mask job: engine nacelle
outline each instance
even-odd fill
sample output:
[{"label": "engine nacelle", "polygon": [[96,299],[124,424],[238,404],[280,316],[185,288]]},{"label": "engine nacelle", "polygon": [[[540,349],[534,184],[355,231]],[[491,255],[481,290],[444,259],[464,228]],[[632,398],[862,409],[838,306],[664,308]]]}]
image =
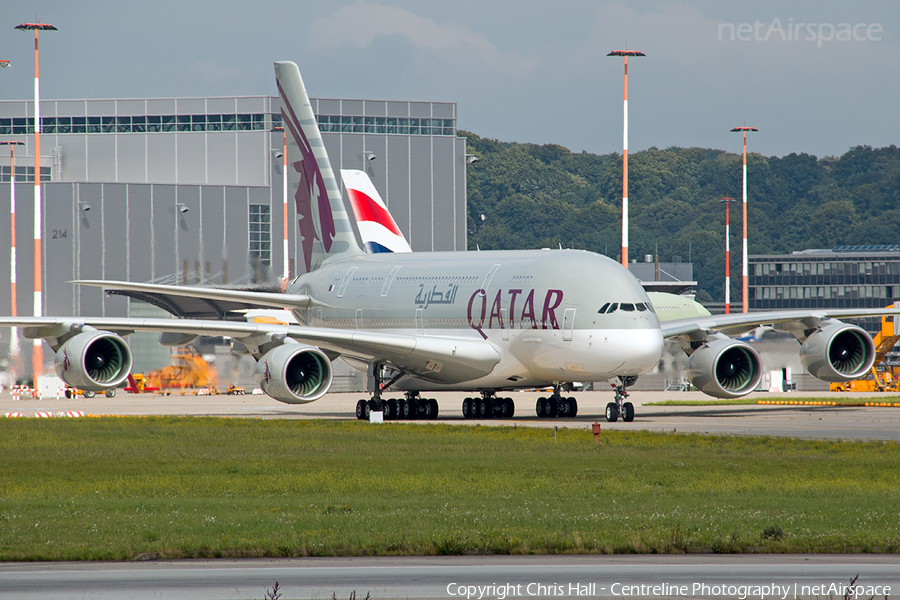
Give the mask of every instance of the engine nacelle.
[{"label": "engine nacelle", "polygon": [[132,369],[132,355],[129,347],[122,338],[111,332],[96,330],[87,330],[68,339],[56,352],[54,367],[58,376],[70,386],[89,391],[102,391],[115,388],[125,381]]},{"label": "engine nacelle", "polygon": [[255,372],[256,379],[264,392],[279,401],[290,404],[299,404],[311,402],[323,396],[331,386],[333,374],[330,361],[324,353],[317,348],[296,343],[287,343],[269,351],[258,360]]},{"label": "engine nacelle", "polygon": [[760,357],[754,349],[745,343],[722,336],[710,340],[691,354],[689,368],[692,383],[705,394],[720,398],[736,398],[747,394],[755,390],[760,381],[762,373]]},{"label": "engine nacelle", "polygon": [[841,322],[834,322],[809,335],[801,346],[800,354],[801,364],[814,377],[829,382],[845,382],[861,377],[873,366],[876,351],[871,337],[861,328]]}]

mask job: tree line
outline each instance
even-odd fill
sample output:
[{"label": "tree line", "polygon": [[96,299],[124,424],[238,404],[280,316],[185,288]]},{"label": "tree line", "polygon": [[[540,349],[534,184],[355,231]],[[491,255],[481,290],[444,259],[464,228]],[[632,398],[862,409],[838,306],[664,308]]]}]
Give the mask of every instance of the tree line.
[{"label": "tree line", "polygon": [[[621,249],[622,154],[574,153],[559,144],[540,145],[502,142],[459,131],[467,140],[467,151],[480,159],[468,167],[468,249],[578,248],[605,254],[619,261]],[[839,157],[792,153],[782,157],[748,153],[748,237],[750,254],[788,253],[809,248],[832,248],[838,245],[900,243],[900,150],[894,145],[882,148],[858,145]],[[725,211],[721,197],[735,197],[731,212],[732,298],[740,298],[742,155],[713,149],[673,147],[661,150],[655,147],[629,155],[629,258],[641,260],[646,254],[658,254],[661,261],[693,261],[699,301],[724,301]]]}]

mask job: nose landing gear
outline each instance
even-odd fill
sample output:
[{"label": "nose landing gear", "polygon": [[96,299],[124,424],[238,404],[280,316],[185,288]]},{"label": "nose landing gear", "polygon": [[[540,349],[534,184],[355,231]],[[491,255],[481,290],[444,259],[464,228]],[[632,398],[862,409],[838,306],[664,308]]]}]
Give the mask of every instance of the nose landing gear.
[{"label": "nose landing gear", "polygon": [[636,384],[637,376],[619,377],[619,384],[613,386],[615,390],[615,401],[607,404],[605,414],[607,422],[616,422],[621,415],[624,422],[632,422],[634,419],[634,408],[632,402],[624,402],[628,395],[626,388]]}]

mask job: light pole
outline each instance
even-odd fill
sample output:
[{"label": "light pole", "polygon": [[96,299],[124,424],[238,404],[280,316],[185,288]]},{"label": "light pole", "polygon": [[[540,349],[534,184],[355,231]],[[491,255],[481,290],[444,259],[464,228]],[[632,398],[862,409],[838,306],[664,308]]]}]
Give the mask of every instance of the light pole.
[{"label": "light pole", "polygon": [[724,197],[719,200],[726,205],[725,248],[725,258],[726,262],[725,267],[725,314],[730,314],[730,204],[736,201],[730,197]]},{"label": "light pole", "polygon": [[[35,160],[34,175],[34,306],[33,312],[35,317],[42,317],[42,256],[41,247],[42,229],[40,153],[40,105],[39,82],[39,45],[38,40],[40,31],[54,31],[58,29],[51,24],[39,23],[22,23],[14,28],[18,30],[34,30],[35,67],[34,90],[35,97],[34,106],[34,134],[35,138],[34,151]],[[41,338],[35,338],[33,345],[32,366],[35,389],[38,385],[37,378],[42,374],[42,342]]]},{"label": "light pole", "polygon": [[752,127],[743,126],[733,128],[731,132],[743,132],[743,166],[742,171],[743,175],[742,192],[743,200],[742,204],[743,220],[742,253],[743,251],[742,268],[742,313],[748,313],[748,252],[747,233],[748,229],[747,224],[747,169],[746,150],[747,146],[746,142],[748,130],[755,132],[759,129]]},{"label": "light pole", "polygon": [[624,57],[624,84],[623,119],[624,123],[623,128],[623,194],[622,217],[622,264],[627,270],[628,266],[628,67],[628,56],[646,56],[641,52],[627,49],[622,51],[612,51],[606,56],[620,56]]},{"label": "light pole", "polygon": [[[16,274],[17,270],[16,251],[16,220],[15,197],[15,181],[14,148],[18,146],[23,146],[24,142],[12,140],[0,141],[0,145],[8,145],[10,150],[10,211],[11,233],[10,268],[11,312],[12,317],[17,316]],[[19,346],[18,333],[17,328],[13,327],[10,334],[10,362],[14,379],[18,374],[13,366],[18,364]]]}]

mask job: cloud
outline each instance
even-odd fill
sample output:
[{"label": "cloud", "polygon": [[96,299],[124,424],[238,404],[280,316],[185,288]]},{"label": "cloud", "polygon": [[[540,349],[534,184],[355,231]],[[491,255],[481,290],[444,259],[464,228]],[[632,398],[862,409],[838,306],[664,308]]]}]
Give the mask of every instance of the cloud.
[{"label": "cloud", "polygon": [[189,74],[193,80],[194,77],[206,83],[215,84],[231,81],[236,79],[238,74],[238,69],[225,66],[220,64],[214,60],[203,60],[193,63],[189,68]]},{"label": "cloud", "polygon": [[306,50],[311,52],[339,48],[350,45],[362,48],[370,47],[377,38],[392,36],[401,36],[418,52],[430,59],[453,66],[500,72],[520,77],[528,76],[536,66],[530,59],[511,52],[503,53],[483,35],[474,31],[467,26],[451,22],[437,23],[433,20],[400,8],[382,5],[361,0],[354,4],[340,8],[328,17],[315,20],[310,27]]}]

